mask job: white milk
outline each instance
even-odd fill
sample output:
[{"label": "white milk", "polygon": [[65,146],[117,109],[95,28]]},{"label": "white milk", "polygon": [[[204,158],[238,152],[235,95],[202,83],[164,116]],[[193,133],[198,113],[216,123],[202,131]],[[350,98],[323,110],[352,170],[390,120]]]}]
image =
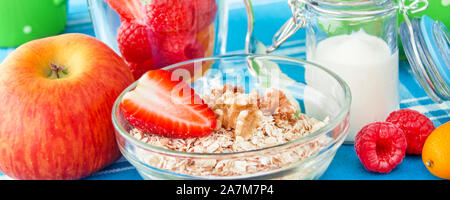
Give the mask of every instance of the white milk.
[{"label": "white milk", "polygon": [[[308,49],[307,60],[317,63],[329,69],[337,74],[346,81],[350,88],[352,95],[352,105],[350,111],[350,128],[346,142],[353,142],[357,133],[363,126],[376,121],[384,121],[391,112],[399,108],[398,85],[398,51],[392,53],[386,42],[380,38],[366,34],[363,30],[349,35],[341,35],[331,37],[319,42],[315,49],[311,48]],[[307,79],[307,83],[318,89],[333,90],[330,86],[330,80],[325,80],[316,73],[310,70],[306,70],[307,76],[312,76]],[[305,105],[307,110],[308,113],[308,105]],[[330,91],[331,95],[334,92]]]}]

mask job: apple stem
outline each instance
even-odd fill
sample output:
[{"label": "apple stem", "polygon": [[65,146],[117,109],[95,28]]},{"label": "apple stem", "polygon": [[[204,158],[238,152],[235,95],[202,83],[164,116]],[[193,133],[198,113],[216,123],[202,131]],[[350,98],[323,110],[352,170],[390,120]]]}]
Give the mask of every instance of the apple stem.
[{"label": "apple stem", "polygon": [[53,63],[50,63],[52,72],[52,74],[55,74],[57,79],[61,78],[60,75],[60,73],[63,73],[63,69],[65,69],[61,66],[59,66]]}]

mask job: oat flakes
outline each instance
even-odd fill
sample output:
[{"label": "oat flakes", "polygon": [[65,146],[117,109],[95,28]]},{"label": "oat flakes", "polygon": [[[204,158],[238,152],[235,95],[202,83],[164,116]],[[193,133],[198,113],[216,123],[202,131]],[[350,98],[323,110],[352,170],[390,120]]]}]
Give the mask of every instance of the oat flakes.
[{"label": "oat flakes", "polygon": [[[326,125],[328,119],[321,121],[310,118],[302,114],[296,117],[297,110],[294,105],[290,103],[282,91],[270,89],[262,96],[255,91],[246,94],[243,88],[238,86],[225,85],[221,88],[213,88],[210,94],[203,95],[202,99],[216,113],[217,126],[213,133],[205,137],[181,139],[165,137],[141,132],[137,129],[131,129],[130,134],[136,138],[148,144],[176,151],[195,153],[227,153],[247,151],[264,148],[288,142],[304,136]],[[285,167],[309,157],[317,153],[332,140],[329,136],[323,135],[308,143],[301,145],[293,145],[288,148],[280,148],[276,152],[272,151],[249,153],[232,157],[214,156],[209,159],[189,157],[174,157],[138,150],[138,157],[144,162],[155,167],[179,173],[197,176],[219,177],[230,176],[242,176],[279,169]]]}]

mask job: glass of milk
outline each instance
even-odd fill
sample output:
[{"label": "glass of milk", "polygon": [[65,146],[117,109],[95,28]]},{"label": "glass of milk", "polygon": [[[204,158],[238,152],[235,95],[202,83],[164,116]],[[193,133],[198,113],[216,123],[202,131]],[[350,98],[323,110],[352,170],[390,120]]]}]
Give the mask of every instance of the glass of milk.
[{"label": "glass of milk", "polygon": [[[307,60],[318,64],[333,71],[346,81],[350,88],[352,95],[352,104],[350,112],[350,123],[349,134],[345,142],[353,143],[356,135],[365,125],[378,121],[384,121],[392,111],[399,109],[399,95],[398,88],[399,80],[398,67],[399,57],[398,52],[397,1],[391,0],[348,0],[344,1],[330,0],[303,0],[304,4],[303,12],[306,23]],[[309,83],[319,88],[329,87],[329,80],[315,76],[319,74],[313,70],[309,70],[310,78]],[[334,95],[334,88],[328,88],[330,95]],[[315,109],[311,106],[305,105],[306,109]]]}]

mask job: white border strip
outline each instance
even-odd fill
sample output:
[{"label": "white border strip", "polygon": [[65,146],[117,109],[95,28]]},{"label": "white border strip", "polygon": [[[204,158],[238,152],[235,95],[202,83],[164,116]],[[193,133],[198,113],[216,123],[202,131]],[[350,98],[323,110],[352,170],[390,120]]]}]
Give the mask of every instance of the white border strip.
[{"label": "white border strip", "polygon": [[411,106],[407,108],[418,111],[421,113],[427,113],[435,111],[440,111],[440,110],[444,111],[446,110],[450,110],[450,107],[444,103],[440,103],[442,104],[433,104],[423,105]]},{"label": "white border strip", "polygon": [[430,99],[430,98],[426,96],[427,97],[412,98],[401,100],[401,103],[404,104],[415,102],[423,100]]}]

